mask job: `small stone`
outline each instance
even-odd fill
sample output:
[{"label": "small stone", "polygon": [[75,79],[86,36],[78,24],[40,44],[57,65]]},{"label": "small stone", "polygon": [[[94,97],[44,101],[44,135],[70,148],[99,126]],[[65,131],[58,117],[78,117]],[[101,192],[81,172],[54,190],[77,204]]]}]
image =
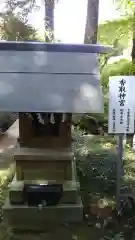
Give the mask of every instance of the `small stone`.
[{"label": "small stone", "polygon": [[97,223],[95,224],[96,228],[100,228],[99,229],[101,228],[101,224],[99,223]]},{"label": "small stone", "polygon": [[85,214],[85,218],[86,220],[90,217],[89,216],[88,214]]},{"label": "small stone", "polygon": [[41,204],[38,205],[38,210],[41,211],[43,209],[43,205]]}]

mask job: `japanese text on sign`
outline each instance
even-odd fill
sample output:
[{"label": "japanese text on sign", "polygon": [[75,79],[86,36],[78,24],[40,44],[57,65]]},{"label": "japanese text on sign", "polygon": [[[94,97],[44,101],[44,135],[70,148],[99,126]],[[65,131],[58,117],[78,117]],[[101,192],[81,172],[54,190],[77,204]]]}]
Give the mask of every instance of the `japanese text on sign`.
[{"label": "japanese text on sign", "polygon": [[117,110],[113,109],[112,120],[113,118],[113,132],[115,132],[115,128],[116,128],[115,124],[116,118],[116,111]]},{"label": "japanese text on sign", "polygon": [[119,90],[118,88],[119,96],[118,94],[119,99],[119,103],[121,108],[120,109],[120,124],[123,124],[124,120],[124,109],[123,108],[125,104],[126,90],[126,86],[125,88],[126,81],[123,79],[122,78],[119,82],[119,87],[118,85]]},{"label": "japanese text on sign", "polygon": [[125,102],[126,92],[126,86],[125,88],[126,81],[123,79],[122,78],[119,82],[119,96],[118,94],[120,106],[124,106]]}]

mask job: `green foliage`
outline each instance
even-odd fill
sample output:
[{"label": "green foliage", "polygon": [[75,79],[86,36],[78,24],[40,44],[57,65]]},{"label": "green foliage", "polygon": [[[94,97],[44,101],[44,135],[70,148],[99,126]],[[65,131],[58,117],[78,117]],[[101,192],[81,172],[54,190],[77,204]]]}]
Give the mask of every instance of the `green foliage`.
[{"label": "green foliage", "polygon": [[112,21],[108,21],[103,24],[101,24],[99,25],[98,34],[98,41],[103,44],[112,45],[114,49],[114,50],[112,53],[105,55],[104,54],[100,56],[100,70],[101,72],[106,65],[107,65],[108,61],[111,57],[122,55],[123,51],[123,50],[128,48],[129,40],[131,40],[133,35],[133,27],[134,18],[130,16],[124,18]]},{"label": "green foliage", "polygon": [[4,10],[3,8],[4,11],[0,13],[1,22],[0,27],[0,35],[1,39],[13,41],[24,40],[38,40],[37,37],[37,30],[32,27],[32,26],[28,24],[28,15],[32,10],[35,6],[35,1],[33,0],[22,1],[8,0],[6,3]]},{"label": "green foliage", "polygon": [[97,121],[95,117],[90,116],[89,114],[85,114],[81,120],[79,124],[80,128],[86,130],[91,133],[96,135],[97,133],[98,135],[98,130],[99,126]]},{"label": "green foliage", "polygon": [[124,238],[123,233],[119,233],[114,236],[112,237],[105,237],[100,240],[124,240]]},{"label": "green foliage", "polygon": [[28,40],[37,40],[37,32],[32,26],[27,24],[23,22],[16,16],[11,13],[12,14],[6,14],[3,19],[1,23],[0,30],[0,35],[1,39],[12,41],[15,40],[15,41]]},{"label": "green foliage", "polygon": [[129,15],[133,15],[135,10],[135,4],[134,0],[115,0],[116,3],[118,8],[123,12],[124,15],[125,13],[125,16]]},{"label": "green foliage", "polygon": [[15,14],[16,8],[17,10],[18,17],[20,17],[20,20],[26,23],[28,21],[27,17],[28,19],[28,14],[32,12],[33,9],[39,9],[39,8],[36,4],[36,0],[21,0],[23,1],[15,0],[7,0],[6,3],[5,10],[6,12]]},{"label": "green foliage", "polygon": [[120,45],[119,40],[121,39],[117,38],[116,38],[112,45],[113,49],[114,49],[111,53],[102,55],[100,57],[100,72],[102,72],[103,68],[108,64],[108,60],[112,57],[118,56],[122,54],[123,52],[123,47]]},{"label": "green foliage", "polygon": [[128,18],[112,21],[107,21],[106,23],[99,25],[98,34],[98,41],[102,43],[102,44],[106,44],[113,45],[116,39],[119,39],[119,44],[123,49],[128,47],[127,46],[130,38],[131,40],[132,36],[132,29],[133,19],[132,17],[128,17]]},{"label": "green foliage", "polygon": [[112,64],[108,64],[108,60],[112,57],[116,56],[121,55],[124,49],[127,49],[128,45],[130,39],[132,39],[132,27],[134,19],[133,17],[129,16],[124,19],[121,19],[113,21],[107,21],[106,23],[99,25],[98,38],[100,43],[104,44],[111,45],[114,47],[115,51],[108,55],[104,55],[100,56],[100,65],[101,79],[103,88],[104,100],[104,115],[100,115],[94,114],[100,123],[101,122],[106,122],[105,125],[105,129],[107,125],[108,113],[108,84],[109,76],[120,75],[134,75],[134,65],[132,65],[132,63],[125,59],[121,60],[118,62]]},{"label": "green foliage", "polygon": [[108,86],[109,76],[126,75],[135,75],[135,63],[133,63],[125,59],[123,59],[118,62],[116,62],[112,64],[108,64],[103,70],[101,75],[102,83],[102,84],[104,88],[108,88]]},{"label": "green foliage", "polygon": [[[0,12],[0,18],[1,22],[0,27],[0,38],[6,40],[15,41],[24,40],[22,41],[36,40],[43,41],[47,38],[50,43],[52,40],[52,34],[53,36],[52,30],[48,27],[48,23],[46,20],[45,25],[45,29],[46,29],[45,33],[44,38],[40,36],[37,30],[32,25],[28,24],[28,17],[30,13],[31,13],[33,9],[37,11],[41,8],[37,5],[35,0],[25,0],[21,1],[17,0],[7,0],[6,3],[5,7],[3,12]],[[47,3],[45,4],[49,4],[49,0],[45,2]],[[54,2],[57,3],[57,1]]]}]

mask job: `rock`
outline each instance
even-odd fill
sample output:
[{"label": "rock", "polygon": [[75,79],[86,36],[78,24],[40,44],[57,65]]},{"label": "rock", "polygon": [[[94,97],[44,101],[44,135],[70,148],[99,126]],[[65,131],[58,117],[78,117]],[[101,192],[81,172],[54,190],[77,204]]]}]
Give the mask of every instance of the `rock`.
[{"label": "rock", "polygon": [[101,227],[101,223],[96,223],[95,226],[96,228],[100,229]]}]

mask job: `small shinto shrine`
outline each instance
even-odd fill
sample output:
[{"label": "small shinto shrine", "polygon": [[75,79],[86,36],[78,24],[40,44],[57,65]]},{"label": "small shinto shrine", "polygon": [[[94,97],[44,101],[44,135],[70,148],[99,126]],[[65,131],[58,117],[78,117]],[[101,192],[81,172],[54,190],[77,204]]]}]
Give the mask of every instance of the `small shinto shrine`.
[{"label": "small shinto shrine", "polygon": [[83,207],[79,191],[79,183],[77,178],[76,169],[71,143],[72,143],[71,132],[72,114],[77,113],[103,113],[104,108],[102,90],[100,82],[99,65],[98,54],[112,51],[111,47],[106,47],[98,45],[77,45],[24,42],[0,42],[0,111],[19,112],[19,136],[17,145],[14,154],[14,158],[16,165],[16,175],[9,187],[9,192],[3,208],[4,220],[14,229],[37,230],[43,230],[50,224],[58,224],[68,222],[77,222],[83,220]]}]

